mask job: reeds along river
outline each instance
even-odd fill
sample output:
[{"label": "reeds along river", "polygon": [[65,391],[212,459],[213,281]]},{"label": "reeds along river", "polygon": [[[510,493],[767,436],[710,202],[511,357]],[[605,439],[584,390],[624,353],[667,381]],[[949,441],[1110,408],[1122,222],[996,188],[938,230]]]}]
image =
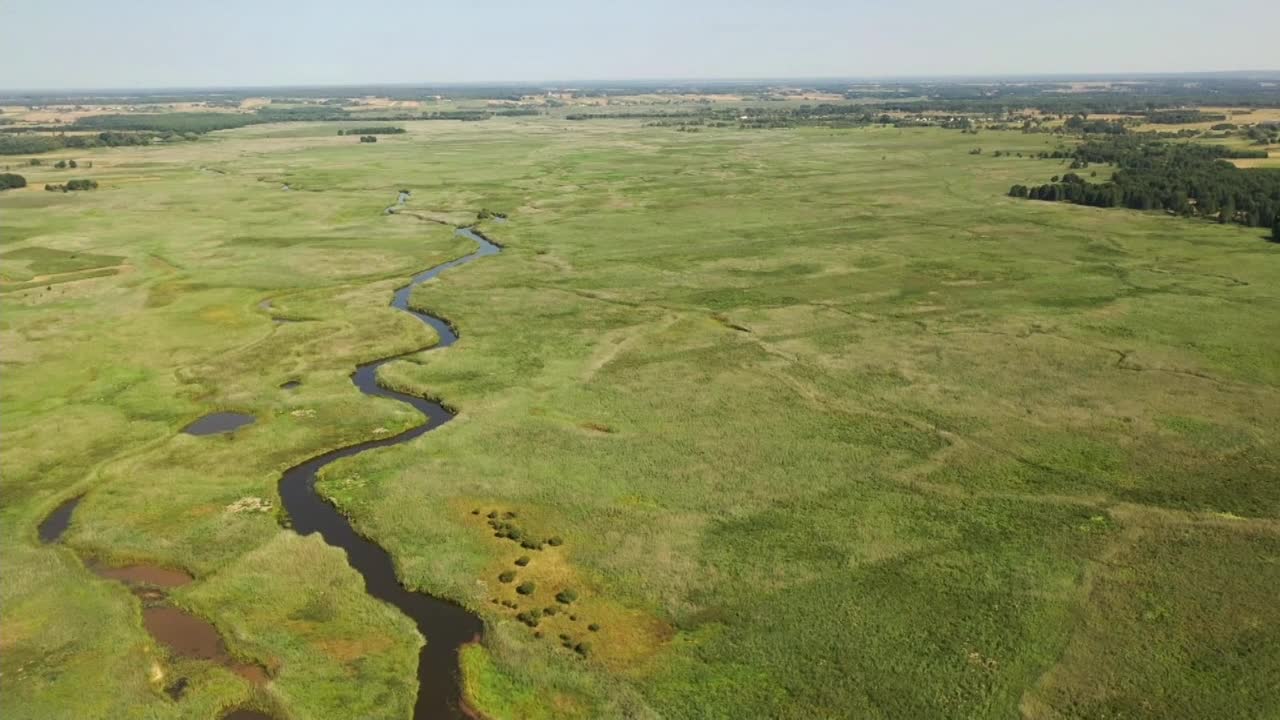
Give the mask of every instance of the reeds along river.
[{"label": "reeds along river", "polygon": [[[478,638],[484,626],[479,617],[450,602],[406,589],[399,583],[391,556],[377,544],[359,535],[348,519],[315,490],[316,474],[332,462],[370,450],[406,443],[448,422],[453,416],[442,404],[378,386],[376,373],[385,364],[403,356],[397,354],[358,366],[351,377],[356,387],[365,395],[394,399],[412,406],[426,416],[427,422],[391,437],[372,440],[320,454],[287,470],[280,479],[279,491],[292,528],[301,535],[319,534],[328,544],[345,550],[349,564],[363,576],[368,594],[395,606],[412,619],[427,640],[419,655],[418,673],[419,687],[413,718],[470,718],[462,706],[458,653],[461,646]],[[442,319],[407,307],[413,288],[447,271],[499,252],[500,247],[469,227],[455,232],[478,243],[476,252],[421,272],[394,293],[391,306],[414,316],[437,331],[440,341],[429,349],[447,348],[459,339],[454,327]],[[81,497],[65,501],[39,525],[39,536],[43,542],[55,542],[64,534]],[[163,569],[134,566],[131,572],[104,569],[98,574],[149,587]],[[228,657],[220,637],[196,631],[192,624],[186,634],[202,640],[200,652],[219,662]],[[168,617],[179,610],[159,603],[164,596],[139,593],[145,603],[151,602]],[[228,720],[263,717],[253,711],[237,709],[224,716]],[[184,643],[183,637],[157,638],[175,647]],[[184,613],[178,624],[205,623]],[[256,681],[256,675],[246,670],[242,674]],[[221,426],[212,432],[225,431]]]}]

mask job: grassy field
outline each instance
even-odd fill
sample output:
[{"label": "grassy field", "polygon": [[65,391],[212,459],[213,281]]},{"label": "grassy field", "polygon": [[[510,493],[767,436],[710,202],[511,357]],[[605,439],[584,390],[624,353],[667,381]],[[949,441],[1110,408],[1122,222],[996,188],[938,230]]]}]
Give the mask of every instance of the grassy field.
[{"label": "grassy field", "polygon": [[[471,705],[493,718],[630,717],[1100,718],[1273,717],[1280,713],[1280,483],[1279,249],[1256,231],[1155,215],[1008,199],[1006,189],[1063,172],[1059,161],[968,154],[973,146],[1034,153],[1059,140],[1035,135],[893,128],[675,132],[636,122],[514,118],[475,123],[401,123],[411,132],[364,146],[323,124],[257,125],[174,146],[55,153],[25,173],[32,187],[0,194],[0,353],[5,434],[0,507],[0,683],[8,718],[203,717],[248,701],[285,718],[408,717],[419,638],[404,618],[368,598],[340,553],[279,528],[275,484],[281,470],[322,450],[413,424],[404,406],[361,397],[346,378],[354,364],[429,343],[428,329],[385,306],[400,279],[471,248],[442,225],[381,213],[402,186],[413,190],[410,211],[461,221],[483,208],[510,214],[511,222],[481,227],[507,250],[418,288],[413,302],[459,326],[459,344],[385,367],[384,383],[447,400],[460,417],[410,444],[345,460],[326,471],[321,488],[396,557],[405,584],[455,599],[482,614],[490,629],[463,657]],[[198,579],[174,600],[219,625],[232,651],[274,671],[261,690],[218,668],[175,664],[146,636],[130,592],[86,571],[73,553],[183,567]],[[87,492],[63,547],[40,547],[34,527],[61,499]],[[176,430],[213,409],[253,413],[258,422],[229,436],[187,437]],[[535,551],[493,535],[490,511],[532,537],[563,540]],[[39,189],[72,176],[98,179],[99,191],[62,194]],[[194,679],[180,704],[159,691],[176,672]],[[59,157],[93,161],[90,170],[52,170]],[[543,609],[536,630],[516,618]]]}]

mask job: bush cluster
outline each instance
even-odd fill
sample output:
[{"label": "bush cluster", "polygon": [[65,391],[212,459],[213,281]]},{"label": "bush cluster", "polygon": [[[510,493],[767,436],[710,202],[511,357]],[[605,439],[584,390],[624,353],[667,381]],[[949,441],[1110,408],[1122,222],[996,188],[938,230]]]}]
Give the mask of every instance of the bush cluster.
[{"label": "bush cluster", "polygon": [[44,190],[54,192],[65,192],[94,190],[98,188],[98,184],[96,180],[86,179],[74,179],[62,184],[46,184]]}]

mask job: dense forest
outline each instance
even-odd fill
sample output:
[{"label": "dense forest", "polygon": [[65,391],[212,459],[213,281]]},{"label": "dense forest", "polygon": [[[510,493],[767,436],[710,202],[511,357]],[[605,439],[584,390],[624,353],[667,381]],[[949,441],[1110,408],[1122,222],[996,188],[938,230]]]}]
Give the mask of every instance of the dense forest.
[{"label": "dense forest", "polygon": [[1189,217],[1199,217],[1257,227],[1273,227],[1280,218],[1280,169],[1239,169],[1225,158],[1266,156],[1264,151],[1241,151],[1221,146],[1163,142],[1143,135],[1086,141],[1073,150],[1051,153],[1048,157],[1072,157],[1072,169],[1088,167],[1089,163],[1112,163],[1117,169],[1111,179],[1101,183],[1090,182],[1073,171],[1046,184],[1037,186],[1014,185],[1009,192],[1010,196],[1102,207],[1120,207],[1142,210],[1161,210]]},{"label": "dense forest", "polygon": [[254,115],[213,112],[175,112],[155,114],[110,114],[82,117],[72,124],[71,130],[84,130],[148,131],[202,134],[216,130],[238,128],[261,121]]}]

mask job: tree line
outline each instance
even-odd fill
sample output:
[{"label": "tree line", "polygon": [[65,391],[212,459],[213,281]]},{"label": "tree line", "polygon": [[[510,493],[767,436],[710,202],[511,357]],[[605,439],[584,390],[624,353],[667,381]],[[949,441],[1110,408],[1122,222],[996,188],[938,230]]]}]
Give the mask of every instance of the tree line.
[{"label": "tree line", "polygon": [[1210,113],[1192,109],[1178,109],[1176,110],[1166,110],[1151,112],[1146,115],[1147,120],[1154,124],[1188,124],[1206,122],[1216,122],[1228,120],[1226,114]]},{"label": "tree line", "polygon": [[340,129],[336,132],[338,136],[349,135],[382,135],[403,134],[407,132],[404,128],[390,126],[384,127],[378,127],[367,127],[347,129]]},{"label": "tree line", "polygon": [[1161,210],[1189,217],[1198,217],[1253,227],[1273,228],[1280,218],[1280,169],[1241,169],[1224,160],[1246,152],[1220,146],[1133,141],[1128,139],[1085,142],[1075,149],[1073,167],[1095,162],[1113,163],[1117,169],[1109,181],[1099,183],[1091,182],[1073,172],[1053,177],[1048,184],[1036,186],[1014,185],[1009,191],[1010,196],[1100,207],[1121,207],[1140,210]]},{"label": "tree line", "polygon": [[[197,140],[203,133],[264,123],[306,121],[350,121],[354,116],[345,110],[327,107],[309,106],[305,107],[263,108],[254,113],[192,112],[136,114],[108,114],[84,117],[66,126],[6,128],[0,134],[0,155],[38,154],[65,148],[84,148],[144,145],[159,141]],[[538,115],[537,110],[516,108],[495,111],[477,110],[455,110],[418,113],[361,113],[355,120],[376,121],[428,120],[484,121],[496,116]],[[367,127],[344,131],[346,134],[371,135],[388,133],[381,127]],[[67,131],[93,131],[99,133],[67,134]],[[401,127],[389,132],[405,132]],[[52,130],[59,134],[44,134]]]},{"label": "tree line", "polygon": [[94,135],[0,135],[0,155],[38,154],[67,148],[80,149],[103,147],[136,146],[146,145],[159,141],[178,141],[195,139],[195,135],[180,135],[171,133],[105,131]]}]

